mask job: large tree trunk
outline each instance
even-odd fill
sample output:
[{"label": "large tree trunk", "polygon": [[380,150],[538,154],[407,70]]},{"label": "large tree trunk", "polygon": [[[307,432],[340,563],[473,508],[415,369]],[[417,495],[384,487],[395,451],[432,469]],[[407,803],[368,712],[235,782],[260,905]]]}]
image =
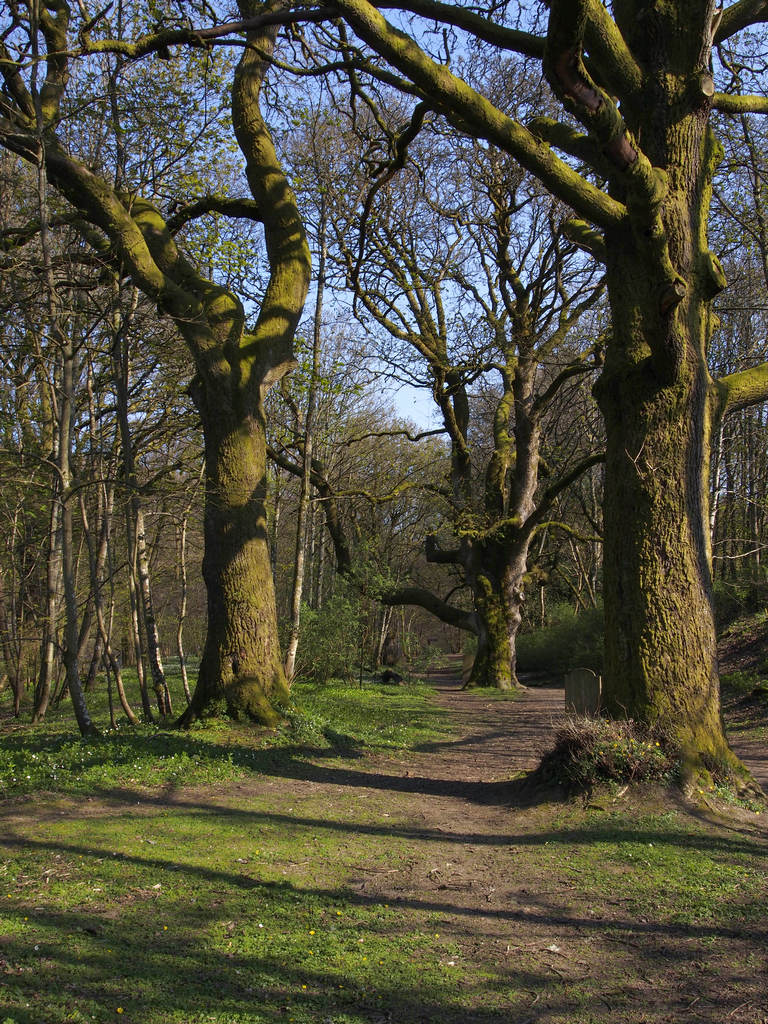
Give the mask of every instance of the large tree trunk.
[{"label": "large tree trunk", "polygon": [[[277,715],[272,705],[288,697],[280,656],[264,514],[265,478],[264,393],[295,364],[291,347],[310,281],[310,255],[296,201],[259,108],[259,97],[278,31],[274,23],[247,31],[232,86],[232,123],[243,157],[252,200],[216,197],[187,204],[166,220],[157,208],[130,189],[119,192],[70,154],[54,135],[68,79],[70,5],[63,3],[48,11],[42,28],[47,51],[59,55],[47,64],[43,104],[34,101],[17,75],[13,101],[14,133],[0,131],[2,144],[45,170],[52,184],[97,231],[81,225],[85,236],[108,264],[125,276],[175,322],[194,359],[197,398],[203,422],[206,451],[206,506],[204,575],[208,589],[209,630],[198,685],[184,723],[212,707],[222,696],[229,712],[273,723]],[[174,234],[184,223],[210,209],[262,222],[269,275],[254,326],[246,330],[244,306],[235,294],[201,276],[176,246]],[[281,6],[278,0],[239,0],[242,19],[272,14]]]},{"label": "large tree trunk", "polygon": [[278,707],[290,699],[279,648],[265,506],[266,488],[266,453],[265,424],[259,402],[253,411],[225,408],[221,394],[216,402],[195,393],[203,420],[206,458],[205,549],[203,568],[208,600],[208,631],[196,689],[183,722],[203,713],[221,709],[234,717],[243,717],[274,725],[280,717]]},{"label": "large tree trunk", "polygon": [[[208,310],[208,330],[198,335],[196,324],[180,325],[195,356],[198,369],[193,394],[202,419],[205,442],[206,493],[203,573],[207,589],[208,629],[197,685],[190,705],[180,721],[187,722],[222,703],[230,715],[274,725],[280,717],[279,706],[290,701],[279,645],[266,513],[266,444],[263,400],[266,393],[294,364],[292,341],[309,285],[310,259],[305,233],[295,200],[259,108],[259,95],[275,36],[275,29],[250,33],[233,81],[232,112],[236,136],[246,161],[247,179],[262,220],[271,273],[253,332],[246,331],[242,306],[235,298],[208,284],[199,289]],[[246,17],[257,9],[252,0],[241,0],[240,11]]]},{"label": "large tree trunk", "polygon": [[682,301],[671,305],[662,280],[663,267],[639,258],[635,239],[628,234],[609,239],[609,288],[615,334],[596,393],[606,421],[604,592],[606,615],[605,701],[608,712],[654,725],[678,744],[691,767],[736,763],[725,740],[720,710],[712,588],[709,524],[710,441],[715,411],[715,394],[705,361],[711,322],[708,305],[717,283],[708,276],[708,254],[696,223],[708,189],[696,195],[696,188],[710,173],[700,125],[690,124],[673,140],[688,158],[677,163],[689,169],[664,208],[665,231],[672,263],[680,274]]},{"label": "large tree trunk", "polygon": [[528,543],[521,549],[516,547],[512,552],[497,544],[485,545],[473,557],[480,564],[468,571],[468,580],[473,592],[478,634],[477,652],[466,687],[486,686],[506,690],[514,690],[520,687],[516,670],[516,639],[521,620],[521,609],[524,596],[523,583],[526,567]]},{"label": "large tree trunk", "polygon": [[640,367],[601,393],[601,404],[607,423],[605,509],[604,590],[606,616],[606,699],[608,711],[618,716],[627,715],[659,726],[688,750],[730,761],[721,723],[711,580],[707,501],[709,447],[701,439],[707,435],[707,386],[701,370],[692,367],[690,380],[669,387],[659,385],[650,366]]}]

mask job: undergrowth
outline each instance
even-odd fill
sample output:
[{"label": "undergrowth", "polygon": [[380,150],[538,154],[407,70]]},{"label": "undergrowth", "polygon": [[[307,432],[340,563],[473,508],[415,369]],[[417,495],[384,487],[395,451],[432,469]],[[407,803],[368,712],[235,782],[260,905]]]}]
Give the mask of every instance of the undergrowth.
[{"label": "undergrowth", "polygon": [[670,783],[676,776],[679,766],[679,753],[651,731],[631,720],[615,720],[587,717],[571,717],[557,731],[554,749],[542,760],[541,771],[545,778],[573,790],[589,789],[604,782],[626,783],[647,782]]},{"label": "undergrowth", "polygon": [[[131,725],[123,720],[112,730],[103,694],[89,695],[92,715],[101,735],[86,740],[80,737],[67,702],[52,711],[48,720],[36,726],[10,717],[6,704],[0,730],[0,798],[38,791],[84,794],[123,787],[167,788],[225,783],[255,772],[271,771],[277,762],[316,757],[355,757],[364,749],[406,749],[447,733],[445,714],[429,702],[430,689],[420,684],[392,687],[370,684],[362,686],[333,681],[325,686],[295,685],[293,693],[294,703],[284,723],[275,731],[214,717],[196,724],[188,731],[174,730],[169,723]],[[177,679],[168,676],[174,691]]]},{"label": "undergrowth", "polygon": [[576,668],[588,668],[599,674],[603,672],[603,643],[604,631],[602,606],[576,614],[570,605],[555,605],[550,612],[550,624],[542,628],[520,634],[517,640],[518,669],[524,672],[545,673],[555,676],[561,676]]}]

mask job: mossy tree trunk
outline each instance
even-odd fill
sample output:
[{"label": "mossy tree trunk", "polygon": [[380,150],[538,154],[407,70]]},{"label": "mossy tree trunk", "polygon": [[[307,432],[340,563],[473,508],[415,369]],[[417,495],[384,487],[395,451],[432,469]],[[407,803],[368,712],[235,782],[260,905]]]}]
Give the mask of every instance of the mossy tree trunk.
[{"label": "mossy tree trunk", "polygon": [[[382,181],[370,190],[362,218],[364,248],[351,245],[347,220],[336,226],[337,240],[364,311],[363,324],[371,317],[394,341],[393,365],[399,375],[405,344],[432,394],[450,450],[450,467],[441,495],[446,538],[426,537],[426,561],[456,566],[473,608],[462,618],[479,642],[468,685],[517,689],[516,636],[521,622],[531,541],[547,522],[557,494],[596,460],[592,455],[566,466],[550,467],[550,487],[540,487],[540,454],[549,412],[569,381],[593,371],[596,346],[571,343],[571,336],[583,313],[595,305],[605,289],[599,275],[590,275],[557,225],[558,212],[548,198],[540,202],[529,194],[530,180],[509,160],[489,159],[486,149],[457,140],[450,187],[441,184],[444,169],[420,151],[420,184],[409,174],[401,185],[393,175],[386,200],[371,206]],[[389,603],[415,602],[450,624],[463,614],[418,587],[403,586],[384,596]],[[398,140],[401,158],[423,123],[421,104]],[[455,307],[462,310],[459,329],[448,311]],[[537,230],[546,224],[544,242]],[[434,239],[447,239],[442,250]],[[455,218],[446,231],[446,217]]]},{"label": "mossy tree trunk", "polygon": [[266,519],[266,458],[265,423],[258,399],[248,413],[234,408],[224,395],[208,396],[197,398],[205,431],[206,482],[203,573],[207,591],[208,628],[198,679],[190,707],[191,716],[203,713],[211,707],[222,703],[230,713],[274,724],[280,715],[274,704],[287,703],[289,696],[277,636],[277,627]]},{"label": "mossy tree trunk", "polygon": [[[604,595],[606,614],[605,700],[609,712],[641,719],[666,731],[692,757],[731,761],[721,721],[712,594],[708,521],[709,441],[712,423],[712,387],[705,358],[712,327],[710,302],[721,286],[719,267],[708,248],[705,229],[718,150],[708,126],[709,107],[701,95],[691,103],[690,73],[701,66],[709,4],[697,4],[697,11],[683,11],[683,4],[664,2],[645,15],[643,39],[624,11],[621,26],[652,76],[645,91],[625,101],[621,111],[633,134],[624,134],[625,159],[641,165],[632,140],[643,139],[646,182],[625,181],[623,197],[638,204],[622,226],[606,231],[606,264],[614,333],[597,393],[606,424]],[[561,89],[569,89],[562,70],[551,73]],[[700,34],[687,32],[690,19],[700,19]]]},{"label": "mossy tree trunk", "polygon": [[[608,437],[605,482],[604,595],[606,614],[605,694],[608,708],[614,715],[626,715],[659,725],[695,757],[703,754],[722,762],[732,760],[724,737],[720,712],[708,521],[709,439],[713,415],[713,395],[705,360],[709,300],[697,292],[694,272],[689,270],[687,295],[675,315],[664,317],[638,331],[639,311],[658,295],[658,282],[635,258],[621,259],[613,247],[615,265],[611,270],[614,324],[628,326],[626,334],[610,353],[598,391]],[[675,365],[663,369],[651,353],[653,347],[663,353],[671,343],[681,354]],[[658,346],[647,344],[653,330],[658,335]],[[695,252],[690,231],[684,241]]]},{"label": "mossy tree trunk", "polygon": [[474,555],[474,560],[481,563],[466,574],[472,589],[478,636],[477,652],[466,687],[489,686],[504,690],[514,690],[520,686],[517,674],[516,639],[522,618],[522,609],[527,562],[528,544],[524,541],[522,545],[484,544]]},{"label": "mossy tree trunk", "polygon": [[626,203],[628,216],[606,228],[604,253],[614,334],[596,392],[606,425],[604,596],[606,612],[605,700],[608,711],[655,725],[679,745],[690,768],[738,764],[725,739],[720,704],[712,587],[709,521],[710,441],[722,415],[737,398],[738,384],[727,395],[709,376],[706,353],[716,322],[710,302],[726,283],[718,260],[709,250],[706,233],[714,174],[722,152],[708,120],[714,88],[709,72],[715,11],[712,3],[685,4],[664,0],[651,9],[634,1],[617,7],[617,25],[642,70],[643,86],[622,97],[621,118],[612,112],[608,129],[607,103],[578,60],[567,58],[580,29],[573,23],[549,28],[549,78],[562,99],[607,147],[616,194]]}]

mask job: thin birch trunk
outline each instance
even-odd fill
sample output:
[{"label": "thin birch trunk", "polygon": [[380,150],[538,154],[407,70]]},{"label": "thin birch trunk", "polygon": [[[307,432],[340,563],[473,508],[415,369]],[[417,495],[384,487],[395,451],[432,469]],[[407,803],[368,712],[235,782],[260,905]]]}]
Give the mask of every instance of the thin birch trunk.
[{"label": "thin birch trunk", "polygon": [[138,720],[125,694],[120,666],[111,645],[110,630],[105,620],[102,591],[103,585],[102,575],[109,548],[109,530],[114,504],[114,488],[109,489],[102,483],[105,491],[103,504],[104,510],[100,533],[98,550],[94,546],[92,536],[88,526],[88,518],[84,500],[81,494],[81,512],[85,537],[88,550],[92,594],[98,633],[95,647],[101,649],[108,668],[114,677],[119,699],[124,712],[131,724],[138,724]]},{"label": "thin birch trunk", "polygon": [[[58,451],[57,464],[61,530],[61,566],[65,611],[64,649],[63,656],[67,684],[79,730],[83,736],[95,735],[97,731],[90,717],[80,682],[78,657],[79,637],[74,552],[74,542],[71,491],[72,480],[71,462],[72,429],[74,417],[74,399],[76,354],[72,329],[63,329],[59,298],[52,268],[51,245],[47,196],[47,171],[41,143],[37,183],[41,246],[47,297],[50,333],[61,359],[61,376],[60,395],[57,403]],[[50,684],[48,676],[48,686],[35,710],[35,720],[44,716]],[[41,107],[36,103],[38,124],[41,140],[43,123]],[[39,99],[35,88],[32,94]]]},{"label": "thin birch trunk", "polygon": [[188,594],[186,556],[187,514],[185,513],[182,517],[179,527],[178,542],[179,566],[179,579],[181,591],[179,612],[176,636],[176,646],[185,699],[189,706],[192,696],[189,685],[186,664],[186,660],[183,643],[183,630],[187,612],[187,600]]},{"label": "thin birch trunk", "polygon": [[[133,568],[133,600],[141,603],[141,616],[132,608],[132,621],[136,631],[143,619],[144,641],[159,713],[163,716],[171,714],[171,705],[160,654],[160,643],[153,603],[147,552],[144,515],[135,467],[135,457],[129,417],[129,373],[128,330],[139,295],[134,288],[131,305],[124,317],[120,317],[119,310],[115,312],[112,351],[113,372],[123,459],[124,475],[130,510],[127,514],[129,547],[134,551],[131,561]],[[144,714],[151,716],[148,697],[145,702],[146,680],[141,666],[140,681]],[[141,660],[137,648],[137,670]]]},{"label": "thin birch trunk", "polygon": [[130,505],[125,508],[126,526],[126,537],[128,549],[128,583],[130,611],[131,642],[133,647],[144,718],[148,722],[152,722],[154,718],[147,686],[140,621],[139,603],[137,591],[135,562],[136,556],[136,547]]},{"label": "thin birch trunk", "polygon": [[285,661],[285,672],[289,685],[293,680],[300,633],[301,603],[304,584],[307,529],[311,495],[311,468],[313,445],[313,430],[322,328],[322,318],[325,276],[326,250],[325,225],[325,205],[322,199],[319,228],[319,243],[320,249],[316,300],[315,305],[311,371],[308,391],[304,430],[303,458],[297,521],[294,567],[294,577],[291,604],[290,632]]},{"label": "thin birch trunk", "polygon": [[71,430],[74,411],[74,382],[75,360],[74,344],[71,336],[62,336],[62,399],[60,405],[60,447],[59,470],[61,481],[62,563],[65,611],[65,640],[63,657],[68,687],[79,729],[83,736],[95,735],[97,731],[91,720],[80,681],[78,656],[79,636],[74,554],[74,534],[72,509]]}]

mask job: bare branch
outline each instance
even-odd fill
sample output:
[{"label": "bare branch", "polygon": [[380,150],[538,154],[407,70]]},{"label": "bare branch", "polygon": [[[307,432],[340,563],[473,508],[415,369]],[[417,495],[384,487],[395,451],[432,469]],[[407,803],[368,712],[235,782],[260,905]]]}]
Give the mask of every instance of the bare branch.
[{"label": "bare branch", "polygon": [[464,129],[469,125],[477,135],[494,143],[511,155],[549,187],[551,191],[585,217],[602,227],[617,226],[623,221],[626,211],[624,206],[594,186],[558,157],[518,121],[509,117],[447,68],[432,61],[413,39],[386,21],[377,9],[365,0],[341,0],[338,6],[357,34],[403,73],[409,76],[430,100],[451,122]]},{"label": "bare branch", "polygon": [[382,603],[389,605],[414,605],[425,609],[447,624],[477,634],[478,628],[475,613],[461,610],[443,600],[424,588],[412,586],[402,588],[382,594],[381,599]]},{"label": "bare branch", "polygon": [[195,47],[205,47],[218,40],[272,27],[301,22],[322,22],[338,17],[339,12],[332,5],[318,10],[287,9],[272,11],[247,19],[225,23],[207,28],[189,28],[167,29],[140,37],[133,42],[113,39],[95,40],[88,39],[88,25],[81,32],[81,42],[84,53],[116,53],[133,60],[156,53],[164,54],[172,45],[189,45]]},{"label": "bare branch", "polygon": [[404,436],[409,442],[417,442],[427,437],[438,436],[445,433],[445,428],[442,427],[413,434],[408,430],[404,429],[380,431],[373,431],[348,439],[343,442],[344,446],[348,447],[371,438]]},{"label": "bare branch", "polygon": [[506,50],[514,51],[523,55],[539,58],[543,56],[545,39],[528,32],[511,29],[493,22],[479,14],[458,5],[443,3],[438,0],[405,0],[401,2],[394,0],[385,0],[375,5],[380,9],[392,9],[408,11],[444,24],[449,24],[467,31],[477,38]]},{"label": "bare branch", "polygon": [[218,213],[228,216],[243,218],[258,221],[262,219],[258,205],[254,200],[245,198],[230,198],[210,195],[200,198],[180,208],[167,218],[166,223],[168,229],[171,234],[175,234],[186,224],[192,220],[210,213]]},{"label": "bare branch", "polygon": [[740,0],[723,11],[718,23],[715,27],[713,42],[718,44],[738,33],[748,26],[766,22],[768,18],[768,3],[764,0]]},{"label": "bare branch", "polygon": [[605,452],[597,452],[586,457],[573,466],[571,470],[546,489],[540,500],[534,513],[526,520],[523,529],[530,532],[531,537],[543,522],[555,499],[591,467],[605,461]]}]

